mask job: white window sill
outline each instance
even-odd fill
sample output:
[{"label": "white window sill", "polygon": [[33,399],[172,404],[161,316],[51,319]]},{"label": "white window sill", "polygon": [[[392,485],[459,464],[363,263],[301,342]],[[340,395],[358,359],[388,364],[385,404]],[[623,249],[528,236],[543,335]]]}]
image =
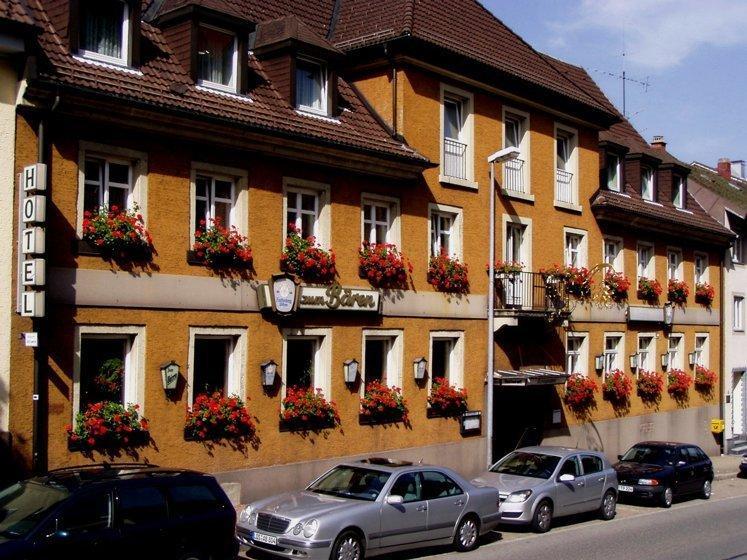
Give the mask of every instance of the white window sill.
[{"label": "white window sill", "polygon": [[197,90],[209,93],[216,94],[238,100],[253,103],[253,101],[250,97],[236,93],[235,91],[219,84],[213,84],[209,82],[201,82],[196,85]]},{"label": "white window sill", "polygon": [[622,196],[627,198],[631,198],[630,195],[618,190],[607,188],[607,191],[613,193],[614,193],[619,196]]},{"label": "white window sill", "polygon": [[557,208],[567,210],[578,213],[582,213],[583,209],[581,205],[554,200],[554,206]]},{"label": "white window sill", "polygon": [[314,110],[310,110],[303,108],[298,108],[294,111],[300,116],[312,118],[335,124],[340,124],[341,121],[337,118],[331,117],[326,113],[320,112]]},{"label": "white window sill", "polygon": [[675,209],[678,211],[689,214],[693,214],[693,212],[684,208],[676,207],[675,205]]},{"label": "white window sill", "polygon": [[85,53],[79,53],[72,57],[76,60],[88,64],[120,71],[139,76],[143,75],[141,71],[128,66],[126,61],[94,53],[87,52]]},{"label": "white window sill", "polygon": [[501,188],[501,193],[504,197],[509,198],[520,200],[528,202],[535,202],[535,197],[533,194],[510,190],[505,189]]},{"label": "white window sill", "polygon": [[439,175],[439,182],[442,183],[457,186],[464,187],[476,190],[478,189],[478,183],[470,180],[454,177],[443,175]]},{"label": "white window sill", "polygon": [[645,203],[656,206],[662,207],[664,206],[660,203],[650,200],[646,199],[642,199],[644,203]]}]

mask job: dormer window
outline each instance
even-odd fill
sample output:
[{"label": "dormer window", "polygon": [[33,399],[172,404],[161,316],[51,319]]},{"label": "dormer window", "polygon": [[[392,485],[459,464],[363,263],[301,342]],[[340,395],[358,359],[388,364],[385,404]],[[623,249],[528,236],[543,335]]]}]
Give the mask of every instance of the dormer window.
[{"label": "dormer window", "polygon": [[296,63],[296,106],[299,110],[326,115],[328,114],[327,99],[327,74],[326,67],[320,63],[304,59],[299,59]]},{"label": "dormer window", "polygon": [[672,198],[673,205],[678,208],[683,209],[685,208],[686,195],[685,191],[685,187],[684,178],[675,175],[674,180]]},{"label": "dormer window", "polygon": [[607,188],[612,191],[621,192],[621,173],[620,158],[617,154],[607,153]]},{"label": "dormer window", "polygon": [[238,60],[238,41],[235,33],[204,25],[198,26],[197,52],[198,64],[197,71],[198,85],[230,92],[236,92],[237,88]]},{"label": "dormer window", "polygon": [[80,10],[79,54],[84,57],[109,63],[121,65],[127,65],[129,61],[129,45],[130,27],[129,8],[126,2],[119,0],[96,0],[82,3]]},{"label": "dormer window", "polygon": [[655,201],[654,174],[651,168],[644,167],[641,172],[641,195],[644,200],[651,201]]}]

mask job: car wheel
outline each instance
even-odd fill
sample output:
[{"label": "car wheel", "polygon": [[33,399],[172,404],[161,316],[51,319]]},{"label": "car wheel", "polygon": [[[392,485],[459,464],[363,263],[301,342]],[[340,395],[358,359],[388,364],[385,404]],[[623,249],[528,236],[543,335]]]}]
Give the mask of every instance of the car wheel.
[{"label": "car wheel", "polygon": [[330,560],[363,560],[364,556],[364,550],[361,538],[354,531],[345,531],[338,536],[333,546]]},{"label": "car wheel", "polygon": [[599,515],[601,519],[606,520],[611,520],[615,517],[616,513],[616,505],[617,501],[615,493],[611,490],[610,490],[605,493],[603,498],[602,503],[599,510]]},{"label": "car wheel", "polygon": [[479,538],[479,521],[472,515],[464,516],[457,527],[454,538],[454,547],[460,552],[466,552],[472,550],[477,546]]},{"label": "car wheel", "polygon": [[666,486],[661,494],[660,501],[662,507],[666,508],[670,508],[672,504],[673,500],[673,492],[671,487]]},{"label": "car wheel", "polygon": [[531,524],[533,530],[539,533],[544,533],[550,530],[552,522],[553,508],[551,503],[544,499],[536,508]]},{"label": "car wheel", "polygon": [[710,480],[705,480],[701,489],[700,496],[702,499],[706,499],[706,500],[710,498],[712,493],[712,484]]}]

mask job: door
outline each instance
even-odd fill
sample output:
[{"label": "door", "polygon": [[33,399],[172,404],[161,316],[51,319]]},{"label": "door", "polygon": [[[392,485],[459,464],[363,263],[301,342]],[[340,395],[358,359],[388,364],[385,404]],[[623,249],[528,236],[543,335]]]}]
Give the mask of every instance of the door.
[{"label": "door", "polygon": [[[584,494],[584,489],[585,485],[581,471],[578,456],[573,455],[565,459],[561,466],[556,479],[555,516],[562,516],[577,513],[583,510]],[[574,481],[562,482],[558,479],[565,474],[569,474],[575,477]]]},{"label": "door", "polygon": [[747,436],[747,374],[743,371],[738,373],[734,372],[735,381],[732,393],[732,429],[734,437],[743,437]]},{"label": "door", "polygon": [[409,544],[424,539],[426,531],[428,507],[427,503],[422,496],[422,483],[420,474],[416,472],[409,472],[400,475],[392,486],[389,495],[403,496],[403,504],[390,505],[385,502],[382,507],[381,516],[381,537],[380,544],[382,548]]},{"label": "door", "polygon": [[173,552],[173,544],[169,530],[168,508],[165,496],[159,487],[147,481],[134,480],[120,486],[117,491],[118,496],[116,512],[116,519],[121,531],[123,539],[123,550],[128,558],[141,557],[166,557]]},{"label": "door", "polygon": [[581,464],[583,472],[582,477],[584,484],[582,491],[585,512],[599,507],[605,487],[605,482],[606,476],[604,472],[604,464],[601,458],[593,455],[581,455]]},{"label": "door", "polygon": [[687,450],[694,473],[693,474],[693,485],[690,491],[698,491],[702,488],[705,481],[710,480],[712,476],[709,459],[702,450],[694,446],[688,446]]},{"label": "door", "polygon": [[455,526],[466,506],[467,498],[460,486],[445,474],[437,471],[422,471],[422,480],[423,497],[427,500],[428,510],[427,523],[428,539],[448,538],[452,536]]},{"label": "door", "polygon": [[679,494],[687,493],[693,491],[696,484],[695,475],[695,466],[691,463],[689,454],[686,448],[682,447],[677,449],[675,457],[674,491]]},{"label": "door", "polygon": [[[523,288],[523,280],[521,272],[517,273],[508,273],[500,275],[502,280],[504,304],[509,307],[521,307],[524,305]],[[524,227],[522,224],[510,223],[506,227],[506,245],[505,249],[506,259],[506,263],[524,263],[522,248],[523,246]]]}]

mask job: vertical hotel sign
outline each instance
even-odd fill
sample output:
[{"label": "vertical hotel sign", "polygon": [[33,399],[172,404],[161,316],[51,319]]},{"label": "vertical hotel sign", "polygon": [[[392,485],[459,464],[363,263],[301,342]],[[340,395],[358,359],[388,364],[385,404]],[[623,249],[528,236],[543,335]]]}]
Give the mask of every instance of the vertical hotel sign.
[{"label": "vertical hotel sign", "polygon": [[45,164],[38,163],[25,167],[19,175],[20,220],[19,233],[19,251],[18,310],[23,317],[45,317],[45,294],[44,287],[46,283],[45,238],[46,204],[47,168]]}]

